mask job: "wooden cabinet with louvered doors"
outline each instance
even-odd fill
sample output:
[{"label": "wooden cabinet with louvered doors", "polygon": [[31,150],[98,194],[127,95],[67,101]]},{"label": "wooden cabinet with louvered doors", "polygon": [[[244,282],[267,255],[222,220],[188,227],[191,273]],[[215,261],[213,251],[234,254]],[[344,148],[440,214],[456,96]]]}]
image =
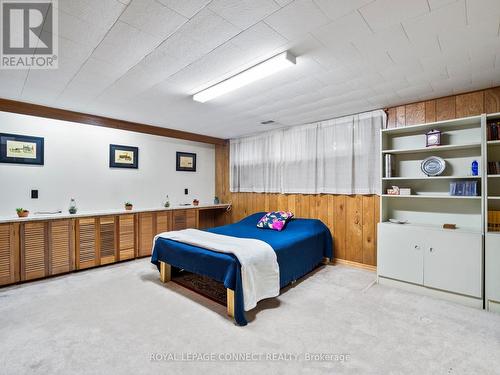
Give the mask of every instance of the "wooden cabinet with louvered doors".
[{"label": "wooden cabinet with louvered doors", "polygon": [[116,231],[115,216],[110,216],[106,217],[101,217],[98,219],[99,223],[99,240],[98,244],[99,254],[99,264],[102,265],[113,263],[118,259],[117,252],[118,249],[116,241]]},{"label": "wooden cabinet with louvered doors", "polygon": [[171,230],[171,212],[169,211],[160,211],[156,213],[156,225],[155,234],[160,234],[158,233],[166,232]]},{"label": "wooden cabinet with louvered doors", "polygon": [[48,234],[48,223],[43,221],[38,222],[32,222],[22,223],[20,227],[21,235],[21,271],[20,275],[22,280],[30,280],[44,277],[49,275]]},{"label": "wooden cabinet with louvered doors", "polygon": [[48,222],[48,236],[49,274],[54,275],[69,272],[75,269],[74,248],[74,220],[55,220]]},{"label": "wooden cabinet with louvered doors", "polygon": [[120,261],[129,259],[133,259],[135,256],[135,217],[132,213],[131,215],[122,215],[118,216],[118,229],[117,233],[119,249],[118,258]]},{"label": "wooden cabinet with louvered doors", "polygon": [[188,228],[198,228],[198,209],[188,209],[186,210],[174,210],[172,214],[173,218],[173,230],[180,230]]},{"label": "wooden cabinet with louvered doors", "polygon": [[153,240],[155,233],[155,213],[151,212],[138,213],[138,257],[150,256],[152,251],[152,246]]},{"label": "wooden cabinet with louvered doors", "polygon": [[19,224],[9,223],[11,224],[0,224],[0,285],[7,285],[19,281]]},{"label": "wooden cabinet with louvered doors", "polygon": [[76,246],[75,250],[76,256],[76,269],[83,269],[99,265],[99,261],[97,249],[97,231],[96,231],[98,220],[97,218],[81,218],[76,221]]}]

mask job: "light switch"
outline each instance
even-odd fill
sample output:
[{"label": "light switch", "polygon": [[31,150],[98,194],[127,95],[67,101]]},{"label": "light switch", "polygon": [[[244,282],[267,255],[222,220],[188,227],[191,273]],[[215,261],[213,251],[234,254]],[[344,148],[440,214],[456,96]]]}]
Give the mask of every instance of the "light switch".
[{"label": "light switch", "polygon": [[32,189],[31,192],[31,198],[34,199],[38,199],[38,189]]}]

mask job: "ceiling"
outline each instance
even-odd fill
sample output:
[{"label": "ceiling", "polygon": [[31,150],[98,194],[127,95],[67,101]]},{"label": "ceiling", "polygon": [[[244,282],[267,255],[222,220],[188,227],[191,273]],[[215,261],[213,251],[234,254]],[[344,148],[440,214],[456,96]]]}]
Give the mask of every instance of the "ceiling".
[{"label": "ceiling", "polygon": [[[260,121],[273,120],[280,126],[301,124],[369,110],[500,85],[500,0],[494,0],[133,0],[59,0],[59,70],[0,70],[0,97],[40,104],[225,138],[233,137],[269,129],[276,125],[261,126]],[[194,102],[190,95],[286,49],[297,56],[297,65],[239,90],[205,103]]]}]

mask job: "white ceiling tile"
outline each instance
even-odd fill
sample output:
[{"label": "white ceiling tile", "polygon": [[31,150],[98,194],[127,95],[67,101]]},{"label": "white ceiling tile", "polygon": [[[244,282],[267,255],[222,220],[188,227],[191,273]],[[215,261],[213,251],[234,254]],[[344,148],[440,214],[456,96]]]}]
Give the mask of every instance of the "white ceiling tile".
[{"label": "white ceiling tile", "polygon": [[104,37],[108,31],[108,28],[101,26],[97,26],[84,21],[72,15],[61,12],[59,12],[58,33],[59,37],[73,41],[77,43],[95,48],[97,45]]},{"label": "white ceiling tile", "polygon": [[12,99],[16,99],[20,96],[26,79],[29,71],[27,70],[4,70],[0,69],[0,97],[5,98]]},{"label": "white ceiling tile", "polygon": [[229,43],[219,47],[195,62],[171,76],[167,81],[177,86],[187,93],[193,94],[216,83],[221,81],[240,71],[245,70],[244,64],[248,61],[239,48]]},{"label": "white ceiling tile", "polygon": [[258,22],[280,8],[273,0],[213,0],[208,6],[208,8],[234,25],[242,29],[245,29]]},{"label": "white ceiling tile", "polygon": [[184,25],[179,31],[181,33],[187,36],[205,47],[205,51],[208,52],[237,35],[241,30],[236,27],[218,15],[205,8],[198,13]]},{"label": "white ceiling tile", "polygon": [[269,25],[283,36],[289,40],[293,40],[301,37],[305,34],[324,25],[330,21],[326,16],[312,0],[296,0],[269,16],[265,21]]},{"label": "white ceiling tile", "polygon": [[483,23],[463,26],[462,28],[451,33],[448,31],[443,31],[439,36],[439,41],[443,51],[450,50],[474,48],[479,45],[498,42],[500,40],[498,36],[498,25],[486,22]]},{"label": "white ceiling tile", "polygon": [[417,42],[423,38],[432,38],[436,37],[444,32],[451,33],[458,32],[466,26],[465,0],[460,0],[423,15],[402,22],[404,28],[411,42]]},{"label": "white ceiling tile", "polygon": [[165,38],[171,34],[187,21],[187,18],[165,6],[155,0],[133,0],[120,17],[120,20],[141,30],[147,33]]},{"label": "white ceiling tile", "polygon": [[496,0],[470,0],[466,2],[467,8],[467,14],[469,23],[472,24],[488,22],[500,22],[500,1]]},{"label": "white ceiling tile", "polygon": [[335,46],[346,41],[361,40],[368,38],[373,34],[361,16],[358,12],[352,12],[334,22],[331,22],[319,28],[312,32],[315,37],[326,46]]},{"label": "white ceiling tile", "polygon": [[107,62],[114,65],[118,69],[123,69],[122,75],[127,70],[136,64],[146,55],[155,49],[160,42],[159,38],[143,32],[138,29],[118,20],[104,39],[94,51],[92,56],[96,58]]},{"label": "white ceiling tile", "polygon": [[236,46],[245,54],[253,56],[256,60],[262,56],[272,54],[273,52],[277,52],[280,47],[285,46],[288,41],[284,38],[265,23],[263,22],[259,22],[236,36],[230,41],[231,44]]},{"label": "white ceiling tile", "polygon": [[285,6],[294,0],[274,0],[276,3],[283,7],[284,6]]},{"label": "white ceiling tile", "polygon": [[198,12],[206,6],[211,0],[157,0],[161,3],[170,8],[174,10],[185,17],[190,18],[194,16]]},{"label": "white ceiling tile", "polygon": [[372,30],[377,31],[399,24],[403,21],[429,12],[429,8],[427,0],[377,0],[364,6],[359,9],[363,16],[365,18]]},{"label": "white ceiling tile", "polygon": [[62,12],[72,15],[80,19],[89,24],[108,29],[112,26],[126,7],[123,3],[115,0],[64,0],[58,2],[58,9]]},{"label": "white ceiling tile", "polygon": [[345,65],[351,66],[363,62],[363,57],[359,50],[351,43],[347,42],[342,44],[337,45],[333,48],[324,48],[320,50],[314,51],[311,54],[312,57],[318,61],[318,63],[328,69],[336,69]]},{"label": "white ceiling tile", "polygon": [[367,4],[375,0],[314,0],[315,2],[323,11],[330,19],[335,20],[354,11]]},{"label": "white ceiling tile", "polygon": [[428,0],[431,11],[435,10],[451,3],[457,2],[459,0]]}]

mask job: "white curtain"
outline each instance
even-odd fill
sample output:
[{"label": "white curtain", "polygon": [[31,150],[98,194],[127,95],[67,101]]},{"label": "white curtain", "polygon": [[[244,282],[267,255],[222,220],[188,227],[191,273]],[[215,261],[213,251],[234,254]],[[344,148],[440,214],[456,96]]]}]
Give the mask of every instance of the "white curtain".
[{"label": "white curtain", "polygon": [[387,119],[385,113],[380,110],[321,122],[312,124],[263,133],[256,136],[246,137],[231,140],[230,147],[230,191],[237,192],[303,193],[308,194],[326,193],[341,194],[380,194],[380,155],[379,150],[380,130]]}]

